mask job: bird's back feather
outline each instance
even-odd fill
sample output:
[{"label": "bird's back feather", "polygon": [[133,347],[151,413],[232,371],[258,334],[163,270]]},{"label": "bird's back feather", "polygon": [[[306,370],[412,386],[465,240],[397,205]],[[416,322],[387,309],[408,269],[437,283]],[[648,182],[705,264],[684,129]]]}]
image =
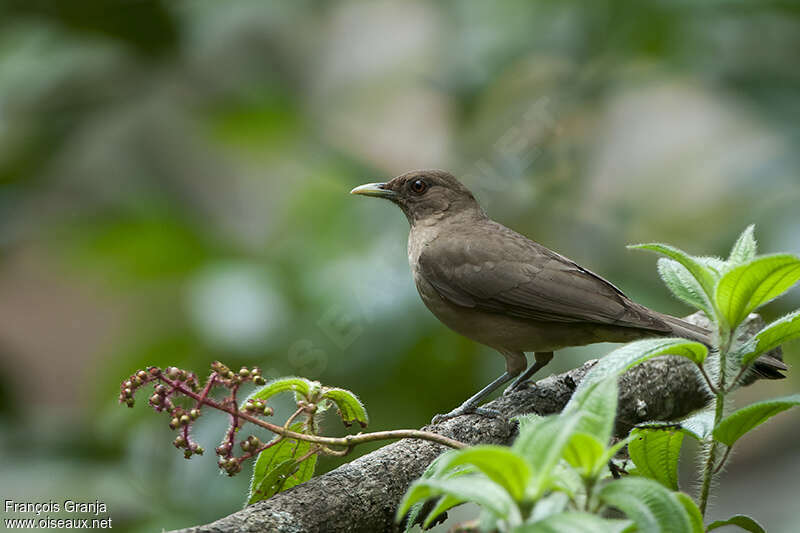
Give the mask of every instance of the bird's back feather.
[{"label": "bird's back feather", "polygon": [[663,320],[663,316],[633,302],[608,281],[568,259],[493,221],[485,218],[470,229],[470,236],[463,238],[434,239],[419,255],[418,264],[419,274],[438,291],[442,297],[457,305],[537,321],[573,323],[589,323],[637,328],[663,334],[671,332],[673,327]]}]

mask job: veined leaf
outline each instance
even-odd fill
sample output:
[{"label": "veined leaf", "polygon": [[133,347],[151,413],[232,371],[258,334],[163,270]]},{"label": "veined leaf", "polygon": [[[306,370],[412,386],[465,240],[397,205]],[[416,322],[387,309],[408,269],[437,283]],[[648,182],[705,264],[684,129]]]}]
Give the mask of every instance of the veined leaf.
[{"label": "veined leaf", "polygon": [[667,354],[685,357],[697,364],[702,365],[708,355],[708,348],[702,343],[692,341],[688,341],[671,348],[667,352]]},{"label": "veined leaf", "polygon": [[716,291],[716,306],[733,329],[754,310],[779,296],[797,282],[800,278],[800,258],[787,254],[774,254],[760,257],[739,266],[731,270],[719,281]]},{"label": "veined leaf", "polygon": [[628,477],[610,482],[599,490],[598,496],[605,504],[618,508],[629,518],[633,520],[639,531],[673,533],[694,533],[693,522],[683,504],[675,494],[653,480],[640,477]]},{"label": "veined leaf", "polygon": [[630,368],[651,358],[667,354],[687,357],[695,361],[702,361],[707,353],[705,346],[699,343],[680,338],[663,338],[636,341],[623,346],[601,358],[582,380],[565,409],[570,408],[570,404],[580,402],[582,397],[592,383],[611,376],[618,376]]},{"label": "veined leaf", "polygon": [[466,465],[471,465],[484,474],[490,479],[502,487],[516,500],[521,500],[531,476],[531,470],[527,463],[519,454],[504,446],[492,445],[481,445],[458,450],[454,453],[448,454],[447,458],[437,465],[438,475],[455,467]]},{"label": "veined leaf", "polygon": [[632,523],[627,520],[619,520],[605,519],[589,513],[572,511],[554,514],[536,522],[515,528],[511,533],[584,533],[588,532],[597,533],[623,533]]},{"label": "veined leaf", "polygon": [[[472,473],[475,471],[473,467],[453,468],[443,472],[440,465],[447,461],[449,456],[454,455],[461,450],[449,450],[436,458],[426,469],[423,473],[420,479],[429,479],[434,478],[449,479]],[[405,521],[405,532],[409,533],[417,522],[420,513],[424,507],[424,501],[419,501],[411,506]],[[443,496],[437,503],[436,507],[430,512],[425,522],[437,518],[433,513],[438,511],[439,515],[447,510],[443,505],[459,500],[451,496]],[[460,500],[455,505],[462,503]]]},{"label": "veined leaf", "polygon": [[702,514],[699,508],[692,498],[683,492],[675,492],[674,494],[687,512],[691,523],[692,533],[704,533],[705,529]]},{"label": "veined leaf", "polygon": [[751,261],[755,258],[757,250],[757,244],[754,235],[754,229],[755,225],[751,224],[741,234],[732,248],[728,260],[728,262],[735,266],[741,264]]},{"label": "veined leaf", "polygon": [[683,433],[675,429],[633,429],[632,438],[628,446],[629,455],[637,468],[640,475],[656,480],[666,487],[672,490],[678,490],[678,463],[683,437]]},{"label": "veined leaf", "polygon": [[[554,491],[536,501],[533,509],[527,519],[525,523],[533,523],[544,519],[552,515],[560,513],[565,511],[570,501],[570,496],[567,492]],[[578,483],[582,485],[582,481],[578,479]],[[572,469],[565,468],[573,473]]]},{"label": "veined leaf", "polygon": [[292,391],[308,399],[313,384],[310,380],[298,377],[286,377],[284,378],[278,378],[269,382],[249,396],[249,399],[267,400],[271,397],[282,392]]},{"label": "veined leaf", "polygon": [[466,502],[462,499],[451,495],[444,495],[437,501],[436,505],[429,513],[422,525],[423,529],[427,529],[441,514],[452,508]]},{"label": "veined leaf", "polygon": [[712,256],[694,256],[693,259],[698,263],[709,271],[716,282],[730,269],[729,264],[724,260],[718,257]]},{"label": "veined leaf", "polygon": [[449,479],[419,479],[412,484],[406,493],[398,508],[396,519],[399,522],[413,504],[439,496],[447,495],[465,502],[472,502],[478,504],[497,518],[505,521],[511,526],[519,525],[521,521],[521,514],[516,504],[508,493],[501,487],[492,481],[480,475],[470,475]]},{"label": "veined leaf", "polygon": [[[628,445],[631,439],[630,433],[626,438],[620,440],[606,449],[604,456],[601,460],[603,463],[598,463],[598,467],[601,464],[605,467],[617,454],[622,448]],[[599,467],[598,469],[595,471],[599,471]]]},{"label": "veined leaf", "polygon": [[596,466],[605,456],[605,445],[598,440],[595,436],[585,433],[574,433],[563,452],[563,458],[581,474],[584,478],[590,478],[594,476]]},{"label": "veined leaf", "polygon": [[753,403],[730,414],[721,421],[714,430],[713,434],[716,439],[728,446],[732,446],[740,437],[777,414],[800,404],[800,393],[789,396]]},{"label": "veined leaf", "polygon": [[708,298],[712,297],[714,293],[715,279],[714,275],[703,265],[694,258],[681,250],[665,244],[655,243],[649,243],[647,244],[631,245],[627,248],[634,249],[642,249],[657,252],[678,262],[685,267],[688,271],[698,282],[703,289]]},{"label": "veined leaf", "polygon": [[[296,461],[310,451],[312,444],[306,441],[299,441],[292,439],[283,439],[282,441],[260,453],[256,460],[251,481],[248,504],[268,498],[277,493],[304,482],[313,477],[317,459],[317,454],[313,454],[300,463]],[[300,433],[303,429],[303,423],[295,423],[288,428],[292,431]]]},{"label": "veined leaf", "polygon": [[702,310],[708,316],[713,316],[711,304],[707,296],[699,282],[690,273],[686,268],[675,260],[662,257],[658,259],[657,266],[659,275],[675,297],[694,308]]},{"label": "veined leaf", "polygon": [[744,515],[736,515],[725,521],[719,520],[709,524],[707,530],[708,532],[721,527],[729,525],[735,525],[742,529],[751,533],[766,533],[765,529],[751,517]]},{"label": "veined leaf", "polygon": [[699,441],[706,440],[712,433],[714,426],[715,412],[710,409],[703,409],[692,414],[677,422],[653,421],[644,422],[636,425],[636,428],[644,430],[678,430],[687,435]]},{"label": "veined leaf", "polygon": [[[584,480],[577,471],[564,461],[559,461],[551,471],[551,478],[550,489],[552,489],[551,495],[557,492],[566,493],[570,498],[575,498],[578,493],[584,489],[585,485]],[[542,501],[541,497],[538,501]]]},{"label": "veined leaf", "polygon": [[419,518],[419,515],[423,509],[424,505],[424,502],[417,502],[411,506],[405,518],[404,526],[404,533],[410,533],[416,524]]},{"label": "veined leaf", "polygon": [[679,423],[682,431],[695,439],[700,441],[704,440],[710,436],[714,427],[714,423],[715,413],[711,410],[707,409],[695,413],[683,419]]},{"label": "veined leaf", "polygon": [[324,388],[322,396],[324,398],[333,401],[336,405],[343,421],[346,426],[350,426],[354,422],[358,422],[361,427],[366,427],[368,423],[368,415],[361,401],[351,392],[347,390],[338,388]]},{"label": "veined leaf", "polygon": [[566,414],[572,413],[580,419],[575,431],[590,434],[599,440],[605,446],[611,436],[616,415],[618,400],[618,387],[616,377],[612,375],[598,381],[591,383],[578,394],[577,390],[562,412]]},{"label": "veined leaf", "polygon": [[[608,447],[602,444],[595,436],[585,433],[574,433],[563,452],[562,457],[573,468],[572,472],[576,472],[581,476],[580,483],[584,479],[598,479],[602,472],[606,469],[608,464],[619,451],[630,442],[630,438],[623,439]],[[564,476],[560,475],[559,485],[560,487]],[[574,493],[574,490],[568,490],[569,493]]]},{"label": "veined leaf", "polygon": [[477,470],[471,465],[449,466],[448,465],[452,458],[464,450],[453,449],[445,451],[431,462],[421,476],[420,479],[429,479],[433,478],[442,479],[447,479],[468,473],[472,473]]},{"label": "veined leaf", "polygon": [[755,349],[742,358],[742,364],[745,365],[752,363],[758,356],[775,348],[787,342],[800,338],[800,311],[795,311],[776,320],[762,329],[754,338],[756,342]]},{"label": "veined leaf", "polygon": [[511,450],[520,454],[527,462],[530,467],[532,478],[526,488],[526,496],[534,500],[540,497],[551,481],[551,473],[560,460],[564,449],[575,430],[579,420],[579,416],[563,414],[546,417],[534,422],[527,424],[525,428],[520,429],[520,433],[512,446]]},{"label": "veined leaf", "polygon": [[247,504],[249,505],[258,501],[266,500],[275,494],[282,491],[282,487],[297,465],[295,459],[286,459],[278,463],[272,464],[270,469],[265,472],[263,476],[257,477],[254,475],[251,481],[250,495],[248,499]]}]

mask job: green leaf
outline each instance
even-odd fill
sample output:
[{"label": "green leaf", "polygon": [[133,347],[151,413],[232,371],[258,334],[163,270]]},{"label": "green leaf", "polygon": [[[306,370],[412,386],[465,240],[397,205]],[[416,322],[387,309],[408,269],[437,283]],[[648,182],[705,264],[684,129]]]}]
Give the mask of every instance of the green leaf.
[{"label": "green leaf", "polygon": [[273,463],[268,471],[265,471],[264,475],[257,477],[254,475],[251,481],[251,487],[249,497],[247,503],[249,505],[258,501],[266,500],[275,494],[282,491],[284,484],[296,466],[296,461],[293,459],[286,459],[278,463]]},{"label": "green leaf", "polygon": [[658,271],[661,278],[676,298],[695,308],[702,310],[708,316],[713,316],[711,305],[709,300],[702,287],[699,283],[689,272],[686,268],[676,261],[668,258],[659,258],[657,265]]},{"label": "green leaf", "polygon": [[686,434],[700,441],[704,440],[710,436],[714,426],[715,413],[711,410],[707,409],[695,413],[679,421],[681,430]]},{"label": "green leaf", "polygon": [[800,258],[787,254],[777,254],[760,257],[737,267],[726,273],[719,282],[716,291],[716,306],[733,329],[754,310],[779,296],[797,282],[800,278]]},{"label": "green leaf", "polygon": [[594,477],[596,466],[605,456],[605,445],[598,440],[595,436],[585,433],[574,433],[563,452],[563,458],[572,466],[578,470],[583,477],[588,478]]},{"label": "green leaf", "polygon": [[565,409],[570,408],[570,404],[582,401],[581,397],[593,383],[611,376],[618,376],[628,369],[649,359],[666,354],[688,357],[694,361],[703,360],[707,354],[707,350],[705,346],[699,343],[680,338],[659,338],[642,340],[629,343],[601,358],[582,380]]},{"label": "green leaf", "polygon": [[419,479],[410,486],[398,508],[396,519],[399,522],[413,504],[422,502],[434,497],[445,495],[467,502],[472,502],[479,505],[496,517],[506,521],[511,526],[521,523],[521,514],[516,504],[509,494],[501,487],[492,481],[482,476],[467,475],[450,479]]},{"label": "green leaf", "polygon": [[[559,461],[551,471],[551,481],[549,489],[553,491],[551,495],[560,492],[565,494],[574,499],[585,487],[585,481],[576,470],[564,461]],[[541,502],[543,498],[540,498],[537,502]]]},{"label": "green leaf", "polygon": [[628,518],[632,519],[640,531],[651,532],[678,533],[689,532],[693,533],[692,520],[683,504],[675,494],[653,480],[640,477],[629,477],[613,481],[602,487],[598,493],[599,499],[606,504],[620,509]]},{"label": "green leaf", "polygon": [[604,457],[601,459],[602,463],[597,463],[602,465],[607,466],[609,462],[613,459],[622,448],[628,445],[631,439],[631,435],[627,435],[629,436],[620,440],[606,449],[605,452]]},{"label": "green leaf", "polygon": [[[457,468],[453,468],[443,473],[440,465],[448,460],[449,456],[454,455],[461,450],[450,450],[438,456],[438,457],[431,462],[423,473],[420,479],[428,479],[438,477],[442,479],[449,479],[472,473],[475,470],[471,467]],[[424,507],[424,502],[416,502],[411,508],[405,522],[405,533],[411,531],[416,523],[419,515]],[[442,497],[437,504],[436,508],[429,513],[428,519],[435,518],[434,511],[444,512],[448,509],[439,508],[446,502],[451,502],[457,500],[455,497]]]},{"label": "green leaf", "polygon": [[347,390],[338,388],[324,388],[322,397],[333,401],[336,405],[343,421],[346,426],[350,426],[354,422],[358,422],[361,427],[366,427],[368,423],[368,418],[366,410],[360,400],[351,392]]},{"label": "green leaf", "polygon": [[445,495],[438,500],[436,505],[430,512],[422,524],[423,529],[427,529],[441,514],[452,508],[465,502],[465,500],[449,495]]},{"label": "green leaf", "polygon": [[636,466],[640,475],[656,480],[666,487],[672,490],[678,490],[678,463],[683,437],[683,433],[675,429],[633,429],[632,438],[628,445],[628,449],[631,459]]},{"label": "green leaf", "polygon": [[605,519],[589,513],[572,511],[553,514],[542,520],[513,529],[511,533],[584,533],[588,532],[597,533],[620,533],[626,530],[632,523],[627,520],[619,520]]},{"label": "green leaf", "polygon": [[458,466],[449,464],[452,458],[463,452],[463,450],[453,449],[444,452],[433,460],[420,477],[420,479],[448,479],[469,473],[473,473],[477,470],[471,465],[462,465]]},{"label": "green leaf", "polygon": [[[298,464],[297,459],[308,453],[312,446],[310,442],[291,439],[283,439],[277,444],[261,452],[256,459],[251,480],[248,504],[267,499],[277,493],[304,482],[313,477],[317,459],[317,454],[313,454]],[[297,432],[303,432],[303,423],[296,423],[290,426],[290,430]]]},{"label": "green leaf", "polygon": [[618,388],[616,376],[610,376],[604,379],[591,383],[578,394],[577,390],[562,412],[567,415],[571,413],[580,418],[575,431],[589,434],[593,436],[605,445],[610,439],[612,433],[617,410],[618,396]]},{"label": "green leaf", "polygon": [[560,460],[564,449],[575,430],[579,421],[579,417],[563,414],[556,416],[549,416],[528,424],[519,430],[521,432],[510,449],[524,457],[531,469],[532,477],[526,488],[526,496],[532,499],[538,499],[551,482],[551,473]]},{"label": "green leaf", "polygon": [[256,399],[264,401],[277,394],[288,391],[292,391],[308,398],[310,394],[313,382],[304,378],[294,377],[276,378],[250,395],[248,399]]},{"label": "green leaf", "polygon": [[[570,495],[566,492],[554,491],[536,501],[534,506],[525,523],[533,523],[544,519],[552,515],[564,512],[567,508],[570,502]],[[579,477],[576,482],[583,487],[583,482]],[[571,468],[565,467],[565,469],[574,474],[574,472]]]},{"label": "green leaf", "polygon": [[702,266],[706,268],[715,280],[715,284],[730,268],[730,265],[721,258],[712,256],[696,256],[692,258]]},{"label": "green leaf", "polygon": [[742,529],[751,533],[766,533],[765,529],[751,517],[744,515],[736,515],[727,520],[719,520],[709,524],[707,531],[711,531],[728,525],[735,525]]},{"label": "green leaf", "polygon": [[424,502],[417,502],[411,506],[409,512],[408,512],[404,522],[404,533],[410,533],[418,521],[419,515],[423,509],[424,505]]},{"label": "green leaf", "polygon": [[714,427],[715,415],[713,409],[703,409],[692,414],[677,422],[651,421],[637,424],[637,429],[650,430],[678,430],[700,442],[710,437]]},{"label": "green leaf", "polygon": [[657,252],[676,261],[685,267],[690,274],[695,278],[702,288],[708,298],[712,297],[714,293],[715,279],[711,271],[691,256],[676,248],[668,245],[657,243],[650,243],[646,244],[632,245],[627,248],[634,249],[642,249]]},{"label": "green leaf", "polygon": [[699,365],[702,365],[708,355],[708,349],[704,344],[697,342],[689,341],[669,349],[666,353],[687,358]]},{"label": "green leaf", "polygon": [[753,362],[758,356],[775,348],[787,342],[800,338],[800,311],[795,311],[776,320],[762,329],[754,338],[756,345],[754,350],[743,356],[742,361],[742,365],[747,365]]},{"label": "green leaf", "polygon": [[702,533],[705,531],[702,513],[697,505],[691,497],[682,492],[676,492],[674,493],[687,512],[691,523],[692,533]]},{"label": "green leaf", "polygon": [[438,473],[433,477],[438,477],[443,473],[455,467],[466,465],[471,465],[484,474],[490,479],[502,487],[516,500],[521,500],[527,485],[531,477],[531,470],[527,462],[519,454],[504,446],[492,445],[481,445],[458,450],[454,453],[448,454],[447,458],[438,464]]},{"label": "green leaf", "polygon": [[715,439],[728,446],[732,446],[740,437],[777,414],[800,404],[800,394],[793,395],[754,403],[738,410],[725,417],[712,432]]},{"label": "green leaf", "polygon": [[754,235],[754,225],[750,224],[741,234],[732,248],[727,262],[735,265],[743,264],[754,259],[757,251],[757,244]]}]

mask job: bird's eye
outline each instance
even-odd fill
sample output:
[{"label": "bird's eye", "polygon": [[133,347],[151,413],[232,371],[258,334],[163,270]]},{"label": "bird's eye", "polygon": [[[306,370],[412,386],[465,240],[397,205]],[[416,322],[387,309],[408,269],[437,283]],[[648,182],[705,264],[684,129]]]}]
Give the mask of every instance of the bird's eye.
[{"label": "bird's eye", "polygon": [[411,184],[411,190],[416,194],[420,194],[424,193],[427,189],[427,183],[421,179],[416,179]]}]

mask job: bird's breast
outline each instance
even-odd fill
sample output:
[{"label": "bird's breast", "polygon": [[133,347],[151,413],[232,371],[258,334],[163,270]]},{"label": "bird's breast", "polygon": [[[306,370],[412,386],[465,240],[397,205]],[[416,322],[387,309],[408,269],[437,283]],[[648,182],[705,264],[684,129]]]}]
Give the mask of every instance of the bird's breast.
[{"label": "bird's breast", "polygon": [[408,245],[408,259],[412,272],[416,272],[420,256],[426,247],[430,246],[438,237],[438,233],[436,228],[426,225],[415,225],[411,230],[409,234]]}]

